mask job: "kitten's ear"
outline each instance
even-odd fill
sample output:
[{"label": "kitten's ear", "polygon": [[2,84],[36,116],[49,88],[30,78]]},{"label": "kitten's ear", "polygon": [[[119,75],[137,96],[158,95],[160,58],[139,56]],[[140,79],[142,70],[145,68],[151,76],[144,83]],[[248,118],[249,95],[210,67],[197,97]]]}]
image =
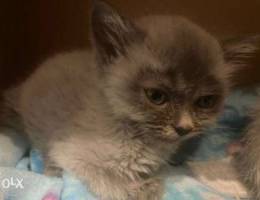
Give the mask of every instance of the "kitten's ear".
[{"label": "kitten's ear", "polygon": [[126,49],[129,45],[133,43],[142,41],[144,37],[144,33],[136,27],[133,23],[126,19],[118,13],[108,4],[98,0],[92,0],[93,4],[91,16],[91,21],[92,39],[97,54],[98,60],[101,64],[106,64],[111,63],[114,59],[120,55],[126,55]]},{"label": "kitten's ear", "polygon": [[256,52],[259,48],[260,47],[259,43],[260,39],[260,35],[256,35],[258,36],[245,37],[241,38],[235,38],[224,40],[222,43],[222,47],[224,51],[224,57],[226,62],[231,65],[245,65],[248,61],[249,58],[253,57]]}]

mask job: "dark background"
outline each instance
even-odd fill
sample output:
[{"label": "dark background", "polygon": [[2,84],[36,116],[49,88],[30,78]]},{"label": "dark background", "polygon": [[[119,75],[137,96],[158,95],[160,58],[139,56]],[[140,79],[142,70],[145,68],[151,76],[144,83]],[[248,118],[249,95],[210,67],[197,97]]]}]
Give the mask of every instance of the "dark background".
[{"label": "dark background", "polygon": [[[88,0],[1,0],[0,6],[0,90],[4,89],[29,75],[32,70],[45,58],[61,51],[81,48],[85,48],[89,44],[88,37],[88,18],[89,4]],[[227,36],[239,36],[247,34],[255,34],[260,33],[260,0],[214,0],[147,0],[138,1],[136,0],[107,0],[113,5],[126,15],[133,18],[148,14],[176,14],[186,16],[205,28],[212,33],[220,37]],[[238,86],[248,86],[260,82],[260,53],[252,60],[250,65],[238,73],[234,78],[234,80]]]}]

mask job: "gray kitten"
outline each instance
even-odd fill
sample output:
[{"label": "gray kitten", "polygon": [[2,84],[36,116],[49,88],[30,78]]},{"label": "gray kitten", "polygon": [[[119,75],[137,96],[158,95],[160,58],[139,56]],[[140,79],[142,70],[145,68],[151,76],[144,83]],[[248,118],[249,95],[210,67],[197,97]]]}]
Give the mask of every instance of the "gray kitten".
[{"label": "gray kitten", "polygon": [[215,38],[196,25],[181,17],[159,16],[146,17],[135,22],[130,21],[120,15],[108,5],[102,2],[96,2],[93,7],[91,17],[91,29],[93,45],[93,50],[84,52],[76,52],[59,55],[46,61],[21,85],[17,88],[7,92],[5,98],[11,109],[19,116],[25,131],[35,147],[42,151],[45,161],[47,174],[56,174],[56,170],[60,168],[72,172],[86,183],[88,188],[102,200],[160,200],[163,192],[161,181],[160,170],[166,166],[171,154],[176,150],[183,141],[199,134],[204,127],[212,123],[223,106],[223,101],[230,87],[229,78],[241,56],[251,52],[251,43],[245,40],[240,43],[232,42],[224,45],[219,43]]}]

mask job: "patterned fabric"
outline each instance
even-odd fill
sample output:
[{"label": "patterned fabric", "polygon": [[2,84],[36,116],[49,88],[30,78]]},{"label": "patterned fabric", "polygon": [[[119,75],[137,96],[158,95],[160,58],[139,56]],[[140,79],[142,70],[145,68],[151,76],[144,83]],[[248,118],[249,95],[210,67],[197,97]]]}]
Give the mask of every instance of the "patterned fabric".
[{"label": "patterned fabric", "polygon": [[[237,139],[249,121],[248,110],[260,94],[258,91],[250,92],[246,92],[237,91],[231,95],[226,104],[225,111],[218,121],[217,125],[208,129],[206,134],[202,139],[202,143],[193,155],[189,157],[189,166],[174,168],[165,183],[165,189],[164,200],[233,200],[246,198],[246,192],[242,191],[236,178],[231,178],[228,180],[222,179],[225,169],[228,174],[233,170],[225,159],[227,145],[235,139]],[[0,133],[0,200],[92,200],[96,199],[81,182],[68,174],[64,174],[62,178],[53,178],[42,175],[43,167],[44,166],[39,153],[35,150],[28,151],[28,145],[17,135],[10,130],[3,129]]]}]

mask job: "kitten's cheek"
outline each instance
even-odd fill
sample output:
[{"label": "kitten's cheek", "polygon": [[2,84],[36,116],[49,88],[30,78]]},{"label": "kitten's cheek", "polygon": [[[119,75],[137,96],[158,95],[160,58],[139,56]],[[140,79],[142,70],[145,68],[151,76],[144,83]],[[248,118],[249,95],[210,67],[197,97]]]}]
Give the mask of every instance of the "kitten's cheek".
[{"label": "kitten's cheek", "polygon": [[170,126],[166,126],[163,130],[162,135],[164,137],[175,140],[179,138],[179,137],[175,130]]}]

